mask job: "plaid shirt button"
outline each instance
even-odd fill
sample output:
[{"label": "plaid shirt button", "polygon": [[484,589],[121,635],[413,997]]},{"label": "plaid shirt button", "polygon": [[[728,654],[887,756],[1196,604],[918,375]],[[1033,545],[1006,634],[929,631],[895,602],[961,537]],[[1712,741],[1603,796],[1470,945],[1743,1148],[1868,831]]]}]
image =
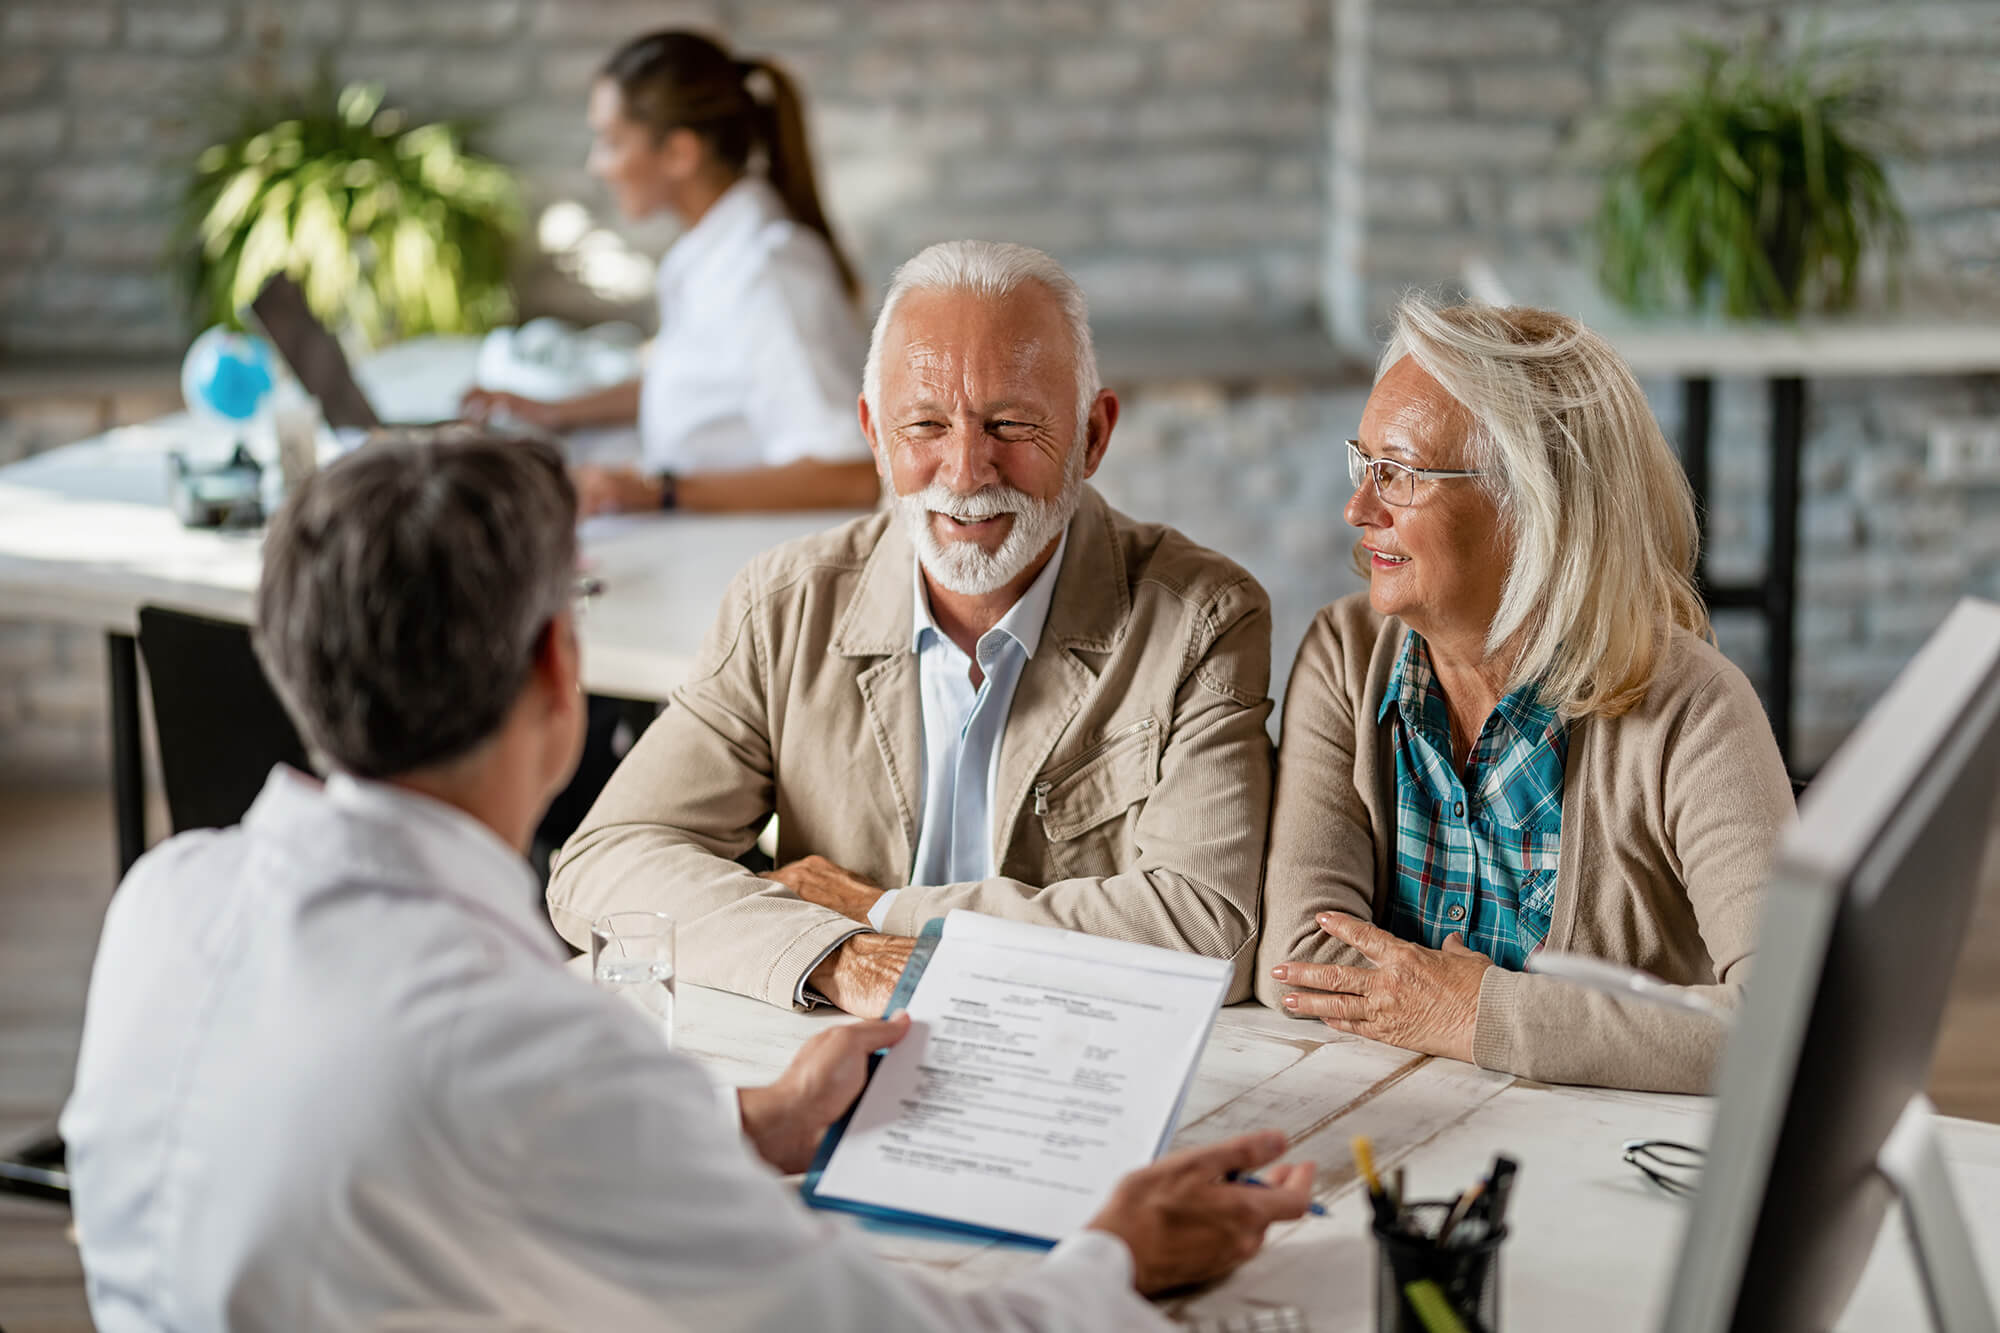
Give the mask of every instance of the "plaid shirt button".
[{"label": "plaid shirt button", "polygon": [[1448,910],[1447,914],[1450,920],[1457,922],[1461,921],[1465,918],[1466,912],[1464,906],[1459,904],[1453,904]]}]

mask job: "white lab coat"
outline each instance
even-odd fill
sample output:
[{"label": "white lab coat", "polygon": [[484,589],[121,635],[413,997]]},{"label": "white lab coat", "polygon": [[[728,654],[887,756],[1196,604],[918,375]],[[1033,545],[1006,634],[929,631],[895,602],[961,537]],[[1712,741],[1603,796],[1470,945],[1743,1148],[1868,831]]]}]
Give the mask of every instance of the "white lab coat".
[{"label": "white lab coat", "polygon": [[686,474],[776,466],[807,459],[839,463],[870,458],[855,412],[867,344],[854,309],[841,286],[830,250],[819,234],[791,220],[771,184],[752,174],[729,188],[661,260],[657,282],[660,328],[647,353],[641,386],[639,428],[644,471]]},{"label": "white lab coat", "polygon": [[92,1316],[101,1330],[334,1330],[386,1327],[745,1330],[1070,1329],[1165,1328],[1161,1317],[1129,1291],[1129,1257],[1116,1238],[1087,1232],[1008,1283],[956,1293],[874,1258],[846,1227],[808,1213],[775,1173],[753,1158],[698,1065],[665,1049],[640,1015],[565,972],[523,860],[464,813],[396,788],[337,778],[324,787],[280,767],[239,828],[179,836],[141,860],[113,900],[94,968],[75,1090],[63,1117]]}]

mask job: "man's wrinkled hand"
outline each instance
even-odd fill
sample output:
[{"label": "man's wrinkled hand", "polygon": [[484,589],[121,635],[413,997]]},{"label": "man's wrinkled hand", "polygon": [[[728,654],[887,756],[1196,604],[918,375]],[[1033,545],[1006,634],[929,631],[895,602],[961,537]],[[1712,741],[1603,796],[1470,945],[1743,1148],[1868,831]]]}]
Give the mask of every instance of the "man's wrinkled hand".
[{"label": "man's wrinkled hand", "polygon": [[884,1013],[916,942],[913,938],[862,932],[846,940],[816,967],[808,978],[807,985],[843,1011],[863,1017],[875,1017]]},{"label": "man's wrinkled hand", "polygon": [[767,1087],[741,1089],[739,1096],[744,1131],[765,1161],[789,1175],[806,1170],[826,1128],[852,1105],[866,1081],[870,1053],[901,1041],[910,1028],[907,1014],[900,1013],[891,1019],[846,1023],[820,1031],[806,1041],[777,1080]]},{"label": "man's wrinkled hand", "polygon": [[1332,1028],[1419,1052],[1471,1062],[1481,986],[1491,959],[1468,948],[1455,932],[1440,951],[1403,940],[1378,927],[1342,913],[1326,912],[1316,918],[1323,932],[1357,950],[1372,966],[1363,967],[1292,961],[1272,968],[1273,978],[1306,989],[1287,993],[1282,999],[1287,1012],[1319,1018]]},{"label": "man's wrinkled hand", "polygon": [[828,908],[863,924],[868,924],[868,914],[882,894],[882,890],[821,856],[812,855],[767,872],[765,877],[788,887],[802,900]]},{"label": "man's wrinkled hand", "polygon": [[1256,1253],[1271,1222],[1300,1218],[1311,1205],[1312,1163],[1291,1164],[1265,1172],[1262,1187],[1230,1181],[1231,1173],[1248,1173],[1271,1163],[1286,1150],[1286,1137],[1277,1131],[1263,1131],[1176,1153],[1125,1176],[1088,1227],[1118,1236],[1132,1253],[1135,1289],[1149,1295],[1224,1276]]}]

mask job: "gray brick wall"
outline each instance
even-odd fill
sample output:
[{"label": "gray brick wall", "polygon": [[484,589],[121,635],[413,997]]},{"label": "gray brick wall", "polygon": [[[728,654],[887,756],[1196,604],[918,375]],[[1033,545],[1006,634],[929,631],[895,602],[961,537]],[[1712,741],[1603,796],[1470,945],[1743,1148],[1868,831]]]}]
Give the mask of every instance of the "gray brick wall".
[{"label": "gray brick wall", "polygon": [[[1729,38],[1773,29],[1788,43],[1818,42],[1829,52],[1866,51],[1889,77],[1915,157],[1893,164],[1894,181],[1913,223],[1908,271],[2000,294],[2000,0],[1950,4],[1885,3],[1881,0],[1736,0],[1712,5],[1671,0],[1547,0],[1495,4],[1475,0],[1335,0],[1337,113],[1333,133],[1327,281],[1330,315],[1345,341],[1365,346],[1386,308],[1403,288],[1452,282],[1468,251],[1493,257],[1550,256],[1590,263],[1587,226],[1598,204],[1593,161],[1604,111],[1635,92],[1672,85],[1682,77],[1682,34]],[[1366,182],[1357,199],[1342,187]]]},{"label": "gray brick wall", "polygon": [[[158,274],[171,201],[202,138],[189,95],[244,67],[268,35],[282,33],[290,67],[324,48],[342,75],[384,82],[393,100],[419,113],[476,117],[476,143],[520,170],[533,217],[553,201],[576,200],[643,253],[658,254],[671,229],[618,225],[602,192],[584,173],[583,98],[596,68],[620,40],[648,28],[686,23],[729,34],[742,50],[779,57],[804,81],[834,220],[872,284],[929,241],[976,232],[1042,245],[1074,267],[1107,323],[1168,317],[1224,326],[1306,326],[1316,319],[1329,14],[1324,0],[792,0],[420,0],[67,0],[10,0],[0,8],[0,349],[174,351],[182,339],[172,287]],[[601,313],[555,261],[523,255],[524,289],[530,308]]]}]

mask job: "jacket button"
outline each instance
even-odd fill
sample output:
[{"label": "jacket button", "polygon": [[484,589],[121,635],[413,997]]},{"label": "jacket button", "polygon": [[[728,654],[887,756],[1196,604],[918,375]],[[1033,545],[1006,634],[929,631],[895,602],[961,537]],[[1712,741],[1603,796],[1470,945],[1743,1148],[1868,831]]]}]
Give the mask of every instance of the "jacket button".
[{"label": "jacket button", "polygon": [[1454,817],[1460,818],[1464,818],[1464,805],[1462,801],[1454,803],[1453,811]]},{"label": "jacket button", "polygon": [[1447,915],[1452,922],[1460,922],[1464,920],[1466,914],[1465,909],[1462,905],[1454,904],[1448,909]]}]

